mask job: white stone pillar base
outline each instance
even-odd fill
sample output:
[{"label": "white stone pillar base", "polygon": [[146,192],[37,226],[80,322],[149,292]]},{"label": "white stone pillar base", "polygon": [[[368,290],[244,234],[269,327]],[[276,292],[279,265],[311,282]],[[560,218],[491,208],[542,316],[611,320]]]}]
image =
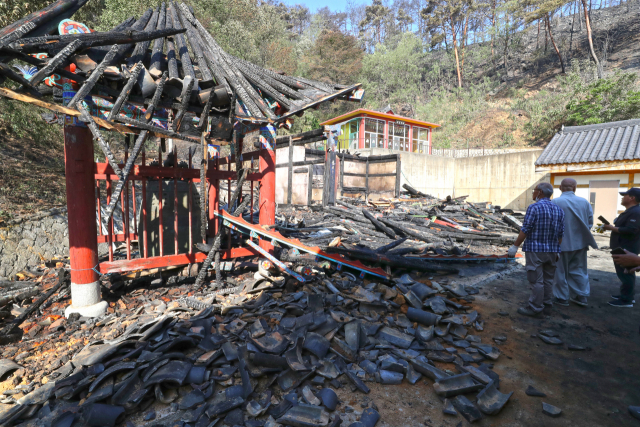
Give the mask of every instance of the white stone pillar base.
[{"label": "white stone pillar base", "polygon": [[77,313],[84,317],[98,317],[106,313],[108,303],[101,300],[100,284],[99,280],[88,284],[77,284],[71,283],[71,290],[72,304],[65,309],[65,317],[69,317],[70,314]]}]

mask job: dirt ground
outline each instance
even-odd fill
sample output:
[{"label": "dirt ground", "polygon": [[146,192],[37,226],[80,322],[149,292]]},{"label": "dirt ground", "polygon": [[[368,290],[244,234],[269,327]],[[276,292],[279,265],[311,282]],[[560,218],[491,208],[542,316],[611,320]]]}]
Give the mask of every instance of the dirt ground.
[{"label": "dirt ground", "polygon": [[[640,426],[640,422],[629,415],[627,409],[629,405],[640,405],[640,377],[636,374],[640,363],[640,304],[633,308],[613,308],[607,304],[610,294],[618,292],[618,283],[608,250],[591,250],[588,257],[591,292],[587,309],[573,304],[568,307],[556,306],[546,310],[542,319],[527,318],[516,313],[517,308],[525,303],[529,295],[529,288],[523,270],[483,286],[473,305],[485,320],[484,331],[477,333],[484,342],[493,344],[492,337],[505,334],[509,339],[500,348],[502,353],[493,370],[500,375],[500,389],[503,393],[514,392],[509,402],[499,415],[485,418],[473,424],[480,426]],[[427,426],[431,427],[469,425],[461,416],[443,415],[441,399],[433,392],[432,381],[422,379],[414,386],[404,383],[398,386],[384,386],[370,382],[371,393],[367,396],[342,388],[340,397],[358,413],[372,400],[383,415],[377,426],[384,427]],[[561,346],[548,345],[532,335],[543,329],[554,329],[565,343]],[[542,413],[542,401],[563,409],[559,418],[552,418]],[[529,384],[546,394],[545,398],[526,396],[525,390]],[[587,351],[568,351],[569,344],[587,347]],[[435,362],[440,367],[455,371],[454,366]],[[608,245],[607,239],[598,238],[600,245]],[[498,315],[500,311],[508,312],[508,316]]]}]

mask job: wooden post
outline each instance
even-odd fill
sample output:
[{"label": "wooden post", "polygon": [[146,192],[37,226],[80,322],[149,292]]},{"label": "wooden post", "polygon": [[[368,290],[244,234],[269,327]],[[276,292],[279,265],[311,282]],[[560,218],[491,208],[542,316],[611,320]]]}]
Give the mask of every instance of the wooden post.
[{"label": "wooden post", "polygon": [[395,198],[399,198],[400,193],[401,173],[402,173],[401,168],[401,155],[397,155],[396,166],[396,172],[395,193]]},{"label": "wooden post", "polygon": [[313,164],[309,166],[308,178],[307,205],[311,206],[313,202],[313,186],[314,166]]},{"label": "wooden post", "polygon": [[369,168],[370,164],[369,162],[369,158],[366,159],[365,170],[365,200],[368,200],[369,192]]},{"label": "wooden post", "polygon": [[100,284],[96,270],[99,268],[97,239],[94,164],[93,140],[91,131],[86,127],[65,125],[64,130],[65,156],[65,169],[68,217],[72,304],[65,309],[65,317],[78,312],[81,316],[96,317],[103,315],[107,308],[107,302],[101,300]]},{"label": "wooden post", "polygon": [[[259,224],[262,226],[275,225],[275,166],[276,160],[275,156],[276,130],[273,125],[267,125],[260,128],[260,137],[262,148],[259,163],[259,167],[262,178],[260,182],[259,207]],[[273,245],[262,238],[260,242],[260,247],[273,253]]]},{"label": "wooden post", "polygon": [[287,199],[286,204],[291,205],[292,203],[292,197],[293,175],[293,150],[294,152],[293,140],[291,136],[289,136],[288,165],[288,180],[287,195]]},{"label": "wooden post", "polygon": [[339,172],[339,187],[341,191],[341,196],[345,195],[344,194],[342,190],[343,190],[344,184],[344,168],[345,158],[343,157],[340,162],[339,167],[340,165]]}]

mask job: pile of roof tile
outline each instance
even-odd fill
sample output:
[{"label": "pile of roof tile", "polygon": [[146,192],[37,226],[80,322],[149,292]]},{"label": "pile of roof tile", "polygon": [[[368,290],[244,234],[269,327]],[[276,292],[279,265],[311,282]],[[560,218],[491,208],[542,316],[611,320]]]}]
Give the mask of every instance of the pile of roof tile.
[{"label": "pile of roof tile", "polygon": [[[426,377],[444,400],[443,410],[448,413],[458,412],[470,422],[498,412],[511,396],[498,391],[498,377],[490,368],[501,352],[472,333],[483,328],[481,316],[469,306],[477,289],[459,284],[442,285],[421,277],[418,282],[406,274],[390,282],[361,280],[349,273],[308,267],[304,284],[263,264],[257,273],[235,277],[236,288],[213,293],[208,289],[192,289],[187,283],[172,289],[139,290],[122,295],[106,317],[95,319],[71,318],[35,336],[43,352],[23,352],[0,362],[0,376],[20,374],[15,388],[5,391],[3,403],[16,402],[0,415],[1,425],[102,426],[108,425],[251,426],[335,426],[354,417],[335,391],[343,386],[367,394],[372,381],[389,386],[406,382],[413,384]],[[379,417],[373,401],[350,426],[374,426]],[[16,354],[34,341],[24,340],[10,350]],[[34,371],[44,371],[35,382]],[[5,348],[4,358],[11,352]]]}]

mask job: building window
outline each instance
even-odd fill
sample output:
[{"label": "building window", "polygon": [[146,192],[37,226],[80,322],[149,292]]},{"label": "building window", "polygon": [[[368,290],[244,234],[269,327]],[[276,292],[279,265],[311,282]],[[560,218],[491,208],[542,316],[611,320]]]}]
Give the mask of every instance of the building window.
[{"label": "building window", "polygon": [[428,138],[429,130],[424,128],[420,128],[413,126],[413,152],[420,153],[429,153],[429,143]]},{"label": "building window", "polygon": [[359,119],[354,119],[341,125],[341,134],[338,138],[338,147],[340,150],[351,149],[358,149],[358,143]]},{"label": "building window", "polygon": [[373,119],[365,118],[365,133],[364,148],[384,148],[384,127],[385,121]]},{"label": "building window", "polygon": [[409,151],[409,126],[395,123],[389,122],[389,129],[388,133],[389,137],[389,148],[394,150],[405,151]]}]

